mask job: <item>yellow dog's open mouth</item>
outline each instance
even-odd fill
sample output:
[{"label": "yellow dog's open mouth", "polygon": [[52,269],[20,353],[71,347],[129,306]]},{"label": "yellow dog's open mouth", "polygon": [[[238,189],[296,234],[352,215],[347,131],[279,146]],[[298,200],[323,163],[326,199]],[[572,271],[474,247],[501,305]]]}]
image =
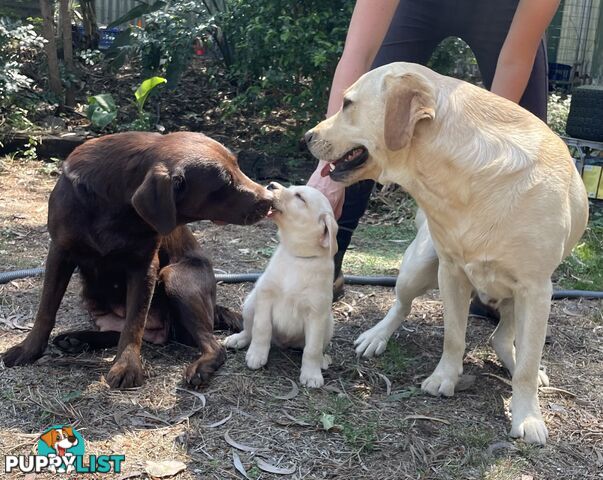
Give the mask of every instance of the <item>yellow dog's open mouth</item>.
[{"label": "yellow dog's open mouth", "polygon": [[335,181],[344,177],[346,172],[350,171],[362,165],[368,158],[368,150],[362,146],[356,146],[341,157],[326,164],[321,171],[321,176],[325,177],[328,175]]}]

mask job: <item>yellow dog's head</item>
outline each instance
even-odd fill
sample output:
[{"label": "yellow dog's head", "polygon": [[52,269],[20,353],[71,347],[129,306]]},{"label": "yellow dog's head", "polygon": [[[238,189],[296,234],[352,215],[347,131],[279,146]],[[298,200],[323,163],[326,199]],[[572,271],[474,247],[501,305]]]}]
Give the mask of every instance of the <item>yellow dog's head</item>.
[{"label": "yellow dog's head", "polygon": [[306,133],[305,139],[311,153],[317,158],[330,164],[323,169],[323,176],[329,175],[332,179],[349,185],[363,179],[386,180],[388,159],[394,153],[397,161],[409,153],[412,143],[428,128],[436,113],[436,88],[433,79],[437,74],[425,67],[409,63],[394,63],[373,70],[364,75],[345,92],[342,107],[339,112],[322,122]]}]

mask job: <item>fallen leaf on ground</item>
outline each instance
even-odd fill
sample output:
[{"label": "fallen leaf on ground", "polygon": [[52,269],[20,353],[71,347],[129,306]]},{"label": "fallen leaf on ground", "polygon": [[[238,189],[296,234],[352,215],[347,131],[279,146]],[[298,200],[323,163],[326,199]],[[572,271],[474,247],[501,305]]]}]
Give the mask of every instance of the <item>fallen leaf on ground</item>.
[{"label": "fallen leaf on ground", "polygon": [[254,453],[262,449],[251,446],[239,443],[234,440],[230,437],[229,432],[225,432],[224,437],[225,441],[230,445],[235,448],[242,451]]},{"label": "fallen leaf on ground", "polygon": [[228,416],[214,423],[207,425],[203,425],[203,428],[214,428],[220,426],[224,424],[232,418],[232,411],[231,411]]},{"label": "fallen leaf on ground", "polygon": [[410,420],[424,420],[438,422],[448,425],[450,425],[450,422],[446,420],[434,417],[425,416],[423,415],[410,415],[403,418],[403,421]]},{"label": "fallen leaf on ground", "polygon": [[182,471],[186,469],[186,464],[180,461],[172,460],[166,460],[157,462],[151,461],[147,461],[145,465],[145,470],[148,475],[153,477],[162,478],[173,476]]},{"label": "fallen leaf on ground", "polygon": [[263,460],[259,458],[256,458],[256,463],[259,469],[264,471],[270,473],[281,475],[289,475],[294,474],[297,468],[294,466],[290,468],[281,468],[268,463]]},{"label": "fallen leaf on ground", "polygon": [[299,393],[299,389],[295,381],[292,380],[288,378],[286,379],[291,383],[292,387],[290,391],[287,393],[283,395],[271,395],[275,398],[281,400],[289,400],[295,398]]},{"label": "fallen leaf on ground", "polygon": [[245,478],[249,479],[250,477],[248,476],[239,456],[236,452],[233,451],[233,463],[237,471],[242,474]]}]

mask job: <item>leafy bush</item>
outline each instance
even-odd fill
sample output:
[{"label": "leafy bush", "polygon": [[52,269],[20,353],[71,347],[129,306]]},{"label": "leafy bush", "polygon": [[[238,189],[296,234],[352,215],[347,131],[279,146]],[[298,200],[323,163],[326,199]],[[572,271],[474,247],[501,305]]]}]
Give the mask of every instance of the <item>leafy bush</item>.
[{"label": "leafy bush", "polygon": [[477,61],[470,47],[461,39],[457,37],[448,37],[437,46],[430,59],[426,65],[441,74],[458,78],[474,83],[481,81],[481,77],[477,65]]},{"label": "leafy bush", "polygon": [[[118,109],[112,94],[99,94],[88,98],[87,116],[91,123],[92,128],[99,131],[106,129],[118,116]],[[138,116],[133,122],[124,126],[126,130],[149,130],[151,127],[151,117],[144,109],[144,105],[151,94],[157,91],[156,87],[166,83],[166,79],[162,77],[152,77],[143,81],[134,93],[134,103],[136,107]]]},{"label": "leafy bush", "polygon": [[32,86],[34,80],[25,73],[26,64],[42,49],[44,41],[36,32],[33,26],[7,17],[0,17],[0,124],[11,118],[15,119],[22,118],[18,95]]},{"label": "leafy bush", "polygon": [[565,130],[571,103],[571,96],[561,96],[555,93],[549,94],[548,102],[547,123],[551,129],[560,135],[566,135]]},{"label": "leafy bush", "polygon": [[325,114],[329,87],[335,67],[342,51],[353,4],[352,0],[309,0],[302,2],[291,2],[280,0],[258,0],[254,2],[243,0],[228,0],[228,10],[217,18],[216,22],[222,29],[229,41],[233,54],[232,63],[229,68],[229,78],[237,86],[238,94],[232,106],[255,105],[259,111],[269,112],[272,108],[284,106],[293,108],[299,120],[306,122],[320,118]]},{"label": "leafy bush", "polygon": [[140,59],[143,70],[143,76],[161,75],[165,77],[169,88],[175,88],[194,54],[193,45],[197,39],[206,39],[210,34],[211,16],[201,0],[176,0],[171,2],[159,1],[152,3],[140,3],[124,16],[114,22],[110,26],[117,26],[140,17],[143,25],[129,25],[117,38],[108,55],[114,58],[114,65],[120,67],[128,57]]}]

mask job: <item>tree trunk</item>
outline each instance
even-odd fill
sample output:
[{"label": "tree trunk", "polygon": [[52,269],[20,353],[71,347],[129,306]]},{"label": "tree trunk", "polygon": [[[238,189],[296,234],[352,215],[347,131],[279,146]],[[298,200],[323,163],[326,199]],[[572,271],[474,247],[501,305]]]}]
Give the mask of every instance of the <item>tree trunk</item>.
[{"label": "tree trunk", "polygon": [[44,48],[47,56],[47,60],[49,77],[49,83],[51,91],[62,101],[62,86],[60,76],[55,36],[53,17],[51,2],[48,0],[40,0],[40,7],[43,20],[43,35],[46,40]]},{"label": "tree trunk", "polygon": [[99,44],[99,34],[96,16],[95,0],[80,0],[80,6],[82,15],[84,30],[84,43],[83,47],[86,49],[97,49]]},{"label": "tree trunk", "polygon": [[66,73],[68,77],[67,82],[65,98],[65,105],[71,107],[75,106],[75,87],[74,89],[75,74],[73,58],[73,46],[71,20],[70,0],[60,0],[60,9],[59,14],[63,45],[63,55]]}]

